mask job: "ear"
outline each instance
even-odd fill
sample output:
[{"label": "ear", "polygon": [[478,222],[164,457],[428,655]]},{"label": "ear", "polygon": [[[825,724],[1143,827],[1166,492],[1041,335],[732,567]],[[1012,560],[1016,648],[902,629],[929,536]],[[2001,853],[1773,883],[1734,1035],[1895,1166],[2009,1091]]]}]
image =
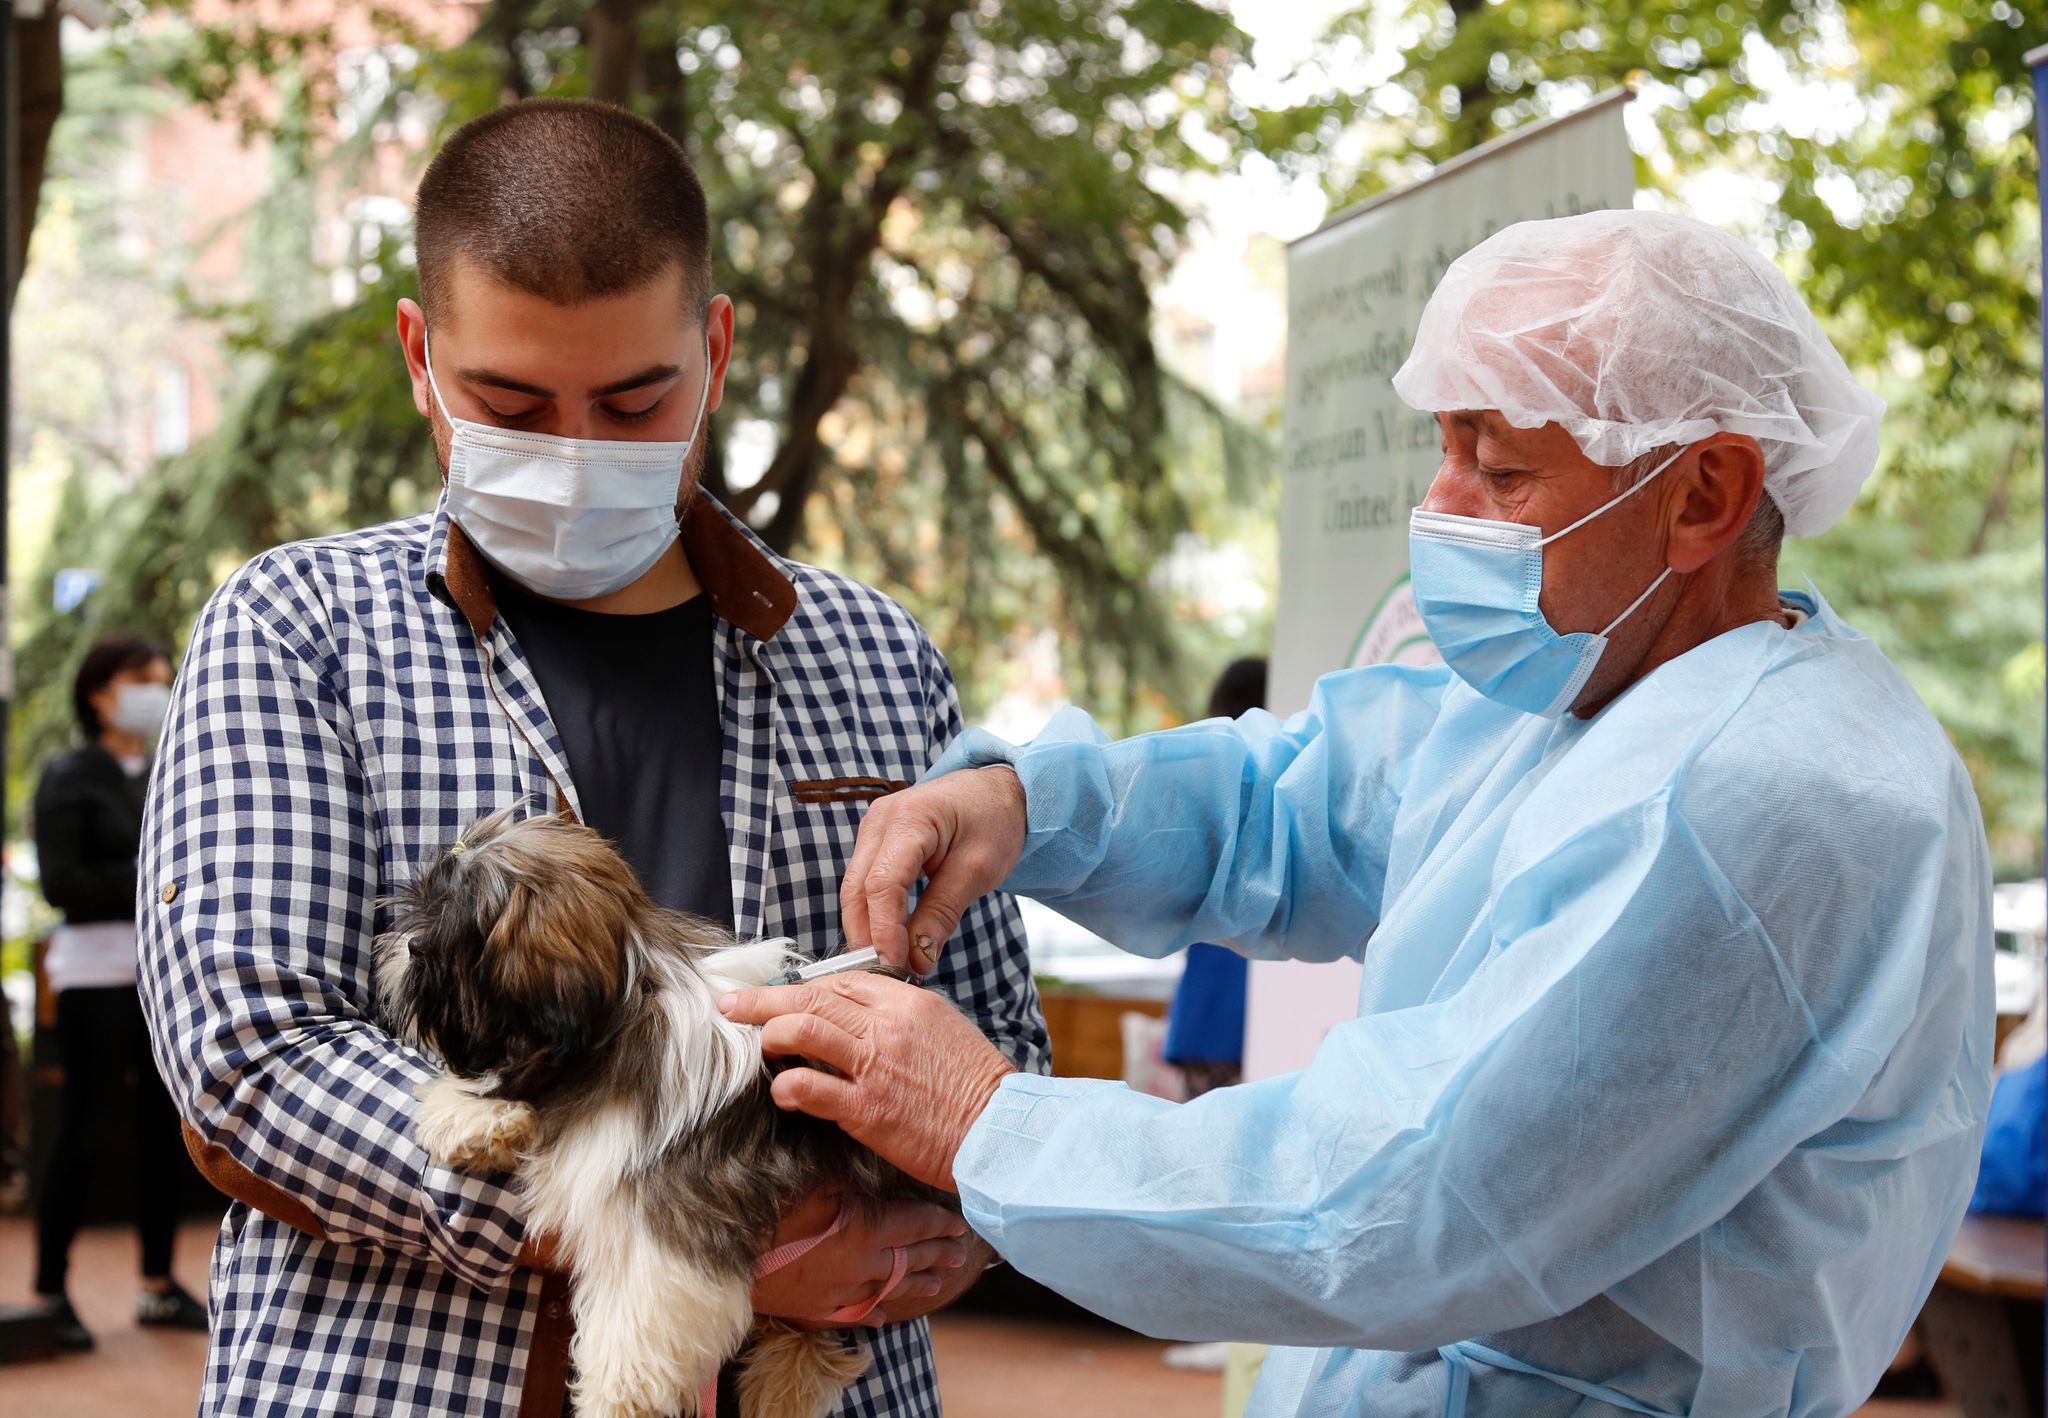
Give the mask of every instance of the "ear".
[{"label": "ear", "polygon": [[431,423],[433,418],[431,394],[426,377],[426,321],[422,307],[410,298],[401,298],[397,304],[396,323],[402,354],[408,368],[416,410]]},{"label": "ear", "polygon": [[1747,526],[1763,493],[1764,457],[1756,440],[1746,435],[1719,432],[1693,445],[1672,506],[1666,564],[1681,575],[1696,572],[1729,550]]},{"label": "ear", "polygon": [[484,1004],[485,1020],[500,1043],[494,1069],[499,1078],[490,1096],[531,1101],[538,1100],[555,1086],[571,1078],[589,1059],[595,1046],[607,1036],[617,1019],[618,1001],[597,996],[586,987],[574,995],[530,1000],[522,1009],[499,999]]},{"label": "ear", "polygon": [[725,381],[734,349],[734,307],[729,297],[721,294],[713,297],[708,307],[706,329],[710,363],[707,373],[710,382],[706,400],[706,418],[721,406]]}]

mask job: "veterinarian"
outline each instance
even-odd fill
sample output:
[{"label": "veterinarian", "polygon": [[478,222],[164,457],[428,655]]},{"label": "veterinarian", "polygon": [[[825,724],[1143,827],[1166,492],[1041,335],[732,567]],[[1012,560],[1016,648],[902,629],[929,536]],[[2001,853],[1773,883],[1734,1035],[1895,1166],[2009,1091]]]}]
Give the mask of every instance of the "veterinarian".
[{"label": "veterinarian", "polygon": [[[140,872],[142,984],[157,1056],[203,1169],[237,1199],[216,1244],[203,1412],[554,1414],[564,1407],[567,1290],[548,1241],[524,1229],[506,1176],[473,1176],[431,1163],[412,1129],[415,1090],[436,1070],[382,1027],[369,953],[389,896],[474,820],[505,807],[572,814],[615,841],[659,903],[828,953],[838,942],[837,892],[867,802],[922,775],[960,728],[950,672],[912,617],[875,590],[778,556],[698,486],[736,337],[732,301],[715,293],[705,197],[680,148],[655,126],[607,105],[542,101],[509,106],[458,129],[429,167],[416,199],[419,300],[398,302],[396,343],[445,482],[432,514],[274,550],[237,571],[205,607],[178,681],[152,785]],[[924,1313],[963,1291],[989,1255],[944,1208],[912,1206],[852,1224],[756,1289],[758,1310],[811,1325],[877,1294],[901,1249],[910,1273],[881,1303],[874,1366],[837,1410],[847,1415],[937,1415],[939,1404]],[[1014,905],[994,897],[971,908],[930,978],[1007,1061],[1028,1074],[1046,1066],[1046,1040]],[[821,1195],[785,1219],[778,1243],[826,1232],[840,1207]]]},{"label": "veterinarian", "polygon": [[883,979],[736,995],[728,1012],[765,1024],[765,1047],[838,1066],[782,1074],[777,1100],[834,1119],[899,1164],[959,1190],[971,1225],[1017,1267],[1106,1315],[1155,1335],[1271,1343],[1251,1409],[1258,1415],[1835,1415],[1869,1394],[1926,1296],[1967,1203],[1987,1101],[1993,1023],[1987,849],[1969,778],[1935,721],[1883,655],[1812,593],[1776,589],[1779,537],[1823,532],[1872,470],[1881,402],[1858,387],[1786,280],[1741,242],[1687,218],[1626,211],[1512,226],[1458,260],[1431,297],[1395,389],[1439,420],[1445,455],[1410,532],[1414,597],[1447,666],[1361,668],[1324,677],[1307,712],[1284,722],[1259,712],[1112,744],[1076,713],[1021,748],[969,734],[924,784],[870,814],[843,892],[849,937],[904,956],[906,889],[929,873],[907,939],[944,940],[958,912],[1003,883],[1146,955],[1219,939],[1250,955],[1364,961],[1358,1017],[1330,1031],[1308,1068],[1175,1105],[1110,1084],[1022,1077],[938,1001]]}]

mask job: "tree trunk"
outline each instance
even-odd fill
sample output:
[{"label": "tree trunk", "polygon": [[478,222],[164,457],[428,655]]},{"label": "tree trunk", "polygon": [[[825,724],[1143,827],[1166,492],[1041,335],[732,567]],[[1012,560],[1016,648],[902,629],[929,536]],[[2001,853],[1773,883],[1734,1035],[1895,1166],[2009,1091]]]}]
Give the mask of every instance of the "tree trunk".
[{"label": "tree trunk", "polygon": [[[1482,101],[1489,96],[1490,88],[1483,74],[1458,86],[1459,104],[1459,122],[1470,136],[1466,146],[1473,146],[1484,140],[1485,134],[1479,123],[1480,115],[1478,111]],[[1486,0],[1448,0],[1454,27],[1467,19],[1484,12],[1487,6]]]},{"label": "tree trunk", "polygon": [[823,323],[829,332],[808,354],[794,388],[786,432],[758,486],[762,491],[773,491],[779,499],[774,514],[756,530],[779,554],[792,552],[801,529],[804,509],[823,469],[826,454],[820,425],[842,396],[858,364],[851,346],[848,312],[850,299]]},{"label": "tree trunk", "polygon": [[939,62],[950,39],[952,18],[960,4],[929,7],[920,14],[922,38],[894,84],[903,100],[906,120],[917,124],[909,148],[902,139],[870,178],[863,202],[841,204],[838,200],[852,156],[849,130],[841,128],[829,149],[832,155],[816,171],[818,186],[804,243],[814,284],[803,363],[795,378],[783,438],[761,480],[742,497],[736,511],[751,522],[750,511],[769,492],[778,498],[775,513],[755,529],[772,548],[786,554],[792,550],[802,529],[804,509],[825,466],[826,454],[820,424],[846,391],[862,360],[851,316],[858,287],[866,279],[888,209],[916,166],[928,160],[939,135],[932,106]]},{"label": "tree trunk", "polygon": [[647,116],[689,153],[693,146],[690,140],[686,80],[678,61],[678,42],[665,34],[660,42],[646,45],[640,55],[642,67],[640,91],[651,102]]},{"label": "tree trunk", "polygon": [[626,107],[634,96],[641,72],[640,13],[647,0],[597,0],[585,25],[591,65],[590,98]]},{"label": "tree trunk", "polygon": [[2023,438],[2015,437],[1985,502],[1977,527],[1967,546],[1965,557],[1975,558],[1985,551],[1995,530],[2004,525],[2009,515],[2013,482],[2020,469],[2027,442]]},{"label": "tree trunk", "polygon": [[22,273],[37,212],[39,193],[45,175],[49,142],[64,101],[63,66],[56,9],[51,5],[39,19],[0,18],[13,25],[20,90],[17,112],[19,124],[19,163],[17,174],[19,201],[18,226],[15,248],[11,255],[6,303],[9,311]]},{"label": "tree trunk", "polygon": [[528,27],[534,0],[494,0],[481,28],[495,39],[502,51],[502,88],[507,101],[520,101],[532,96],[531,84],[519,48],[519,39]]}]

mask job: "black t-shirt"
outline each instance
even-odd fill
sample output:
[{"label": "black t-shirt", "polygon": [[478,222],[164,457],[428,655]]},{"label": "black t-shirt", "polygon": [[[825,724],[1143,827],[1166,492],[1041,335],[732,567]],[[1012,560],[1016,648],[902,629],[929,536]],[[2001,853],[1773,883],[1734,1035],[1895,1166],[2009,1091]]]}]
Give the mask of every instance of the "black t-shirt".
[{"label": "black t-shirt", "polygon": [[545,601],[496,577],[499,608],[529,662],[562,740],[585,823],[614,842],[657,904],[732,924],[730,857],[720,806],[724,735],[714,678],[712,605],[704,594],[669,610],[635,616],[596,613]]}]

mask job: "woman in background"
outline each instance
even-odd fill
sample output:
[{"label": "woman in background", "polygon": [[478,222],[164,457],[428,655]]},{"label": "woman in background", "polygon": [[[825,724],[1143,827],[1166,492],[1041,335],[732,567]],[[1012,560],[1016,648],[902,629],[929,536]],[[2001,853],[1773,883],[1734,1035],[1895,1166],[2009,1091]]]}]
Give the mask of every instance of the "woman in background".
[{"label": "woman in background", "polygon": [[64,1080],[58,1128],[38,1197],[37,1297],[42,1308],[55,1318],[62,1347],[87,1350],[94,1343],[66,1296],[68,1258],[92,1181],[102,1130],[118,1101],[128,1069],[135,1071],[135,1183],[142,1252],[137,1318],[141,1325],[204,1330],[207,1311],[171,1277],[171,1261],[178,1200],[191,1166],[182,1144],[178,1118],[151,1060],[148,1037],[137,994],[136,867],[149,756],[168,708],[172,666],[164,648],[133,637],[107,637],[90,648],[75,678],[73,703],[83,744],[48,762],[34,802],[34,832],[43,893],[64,916],[45,957],[46,986],[56,993],[59,1051]]}]

